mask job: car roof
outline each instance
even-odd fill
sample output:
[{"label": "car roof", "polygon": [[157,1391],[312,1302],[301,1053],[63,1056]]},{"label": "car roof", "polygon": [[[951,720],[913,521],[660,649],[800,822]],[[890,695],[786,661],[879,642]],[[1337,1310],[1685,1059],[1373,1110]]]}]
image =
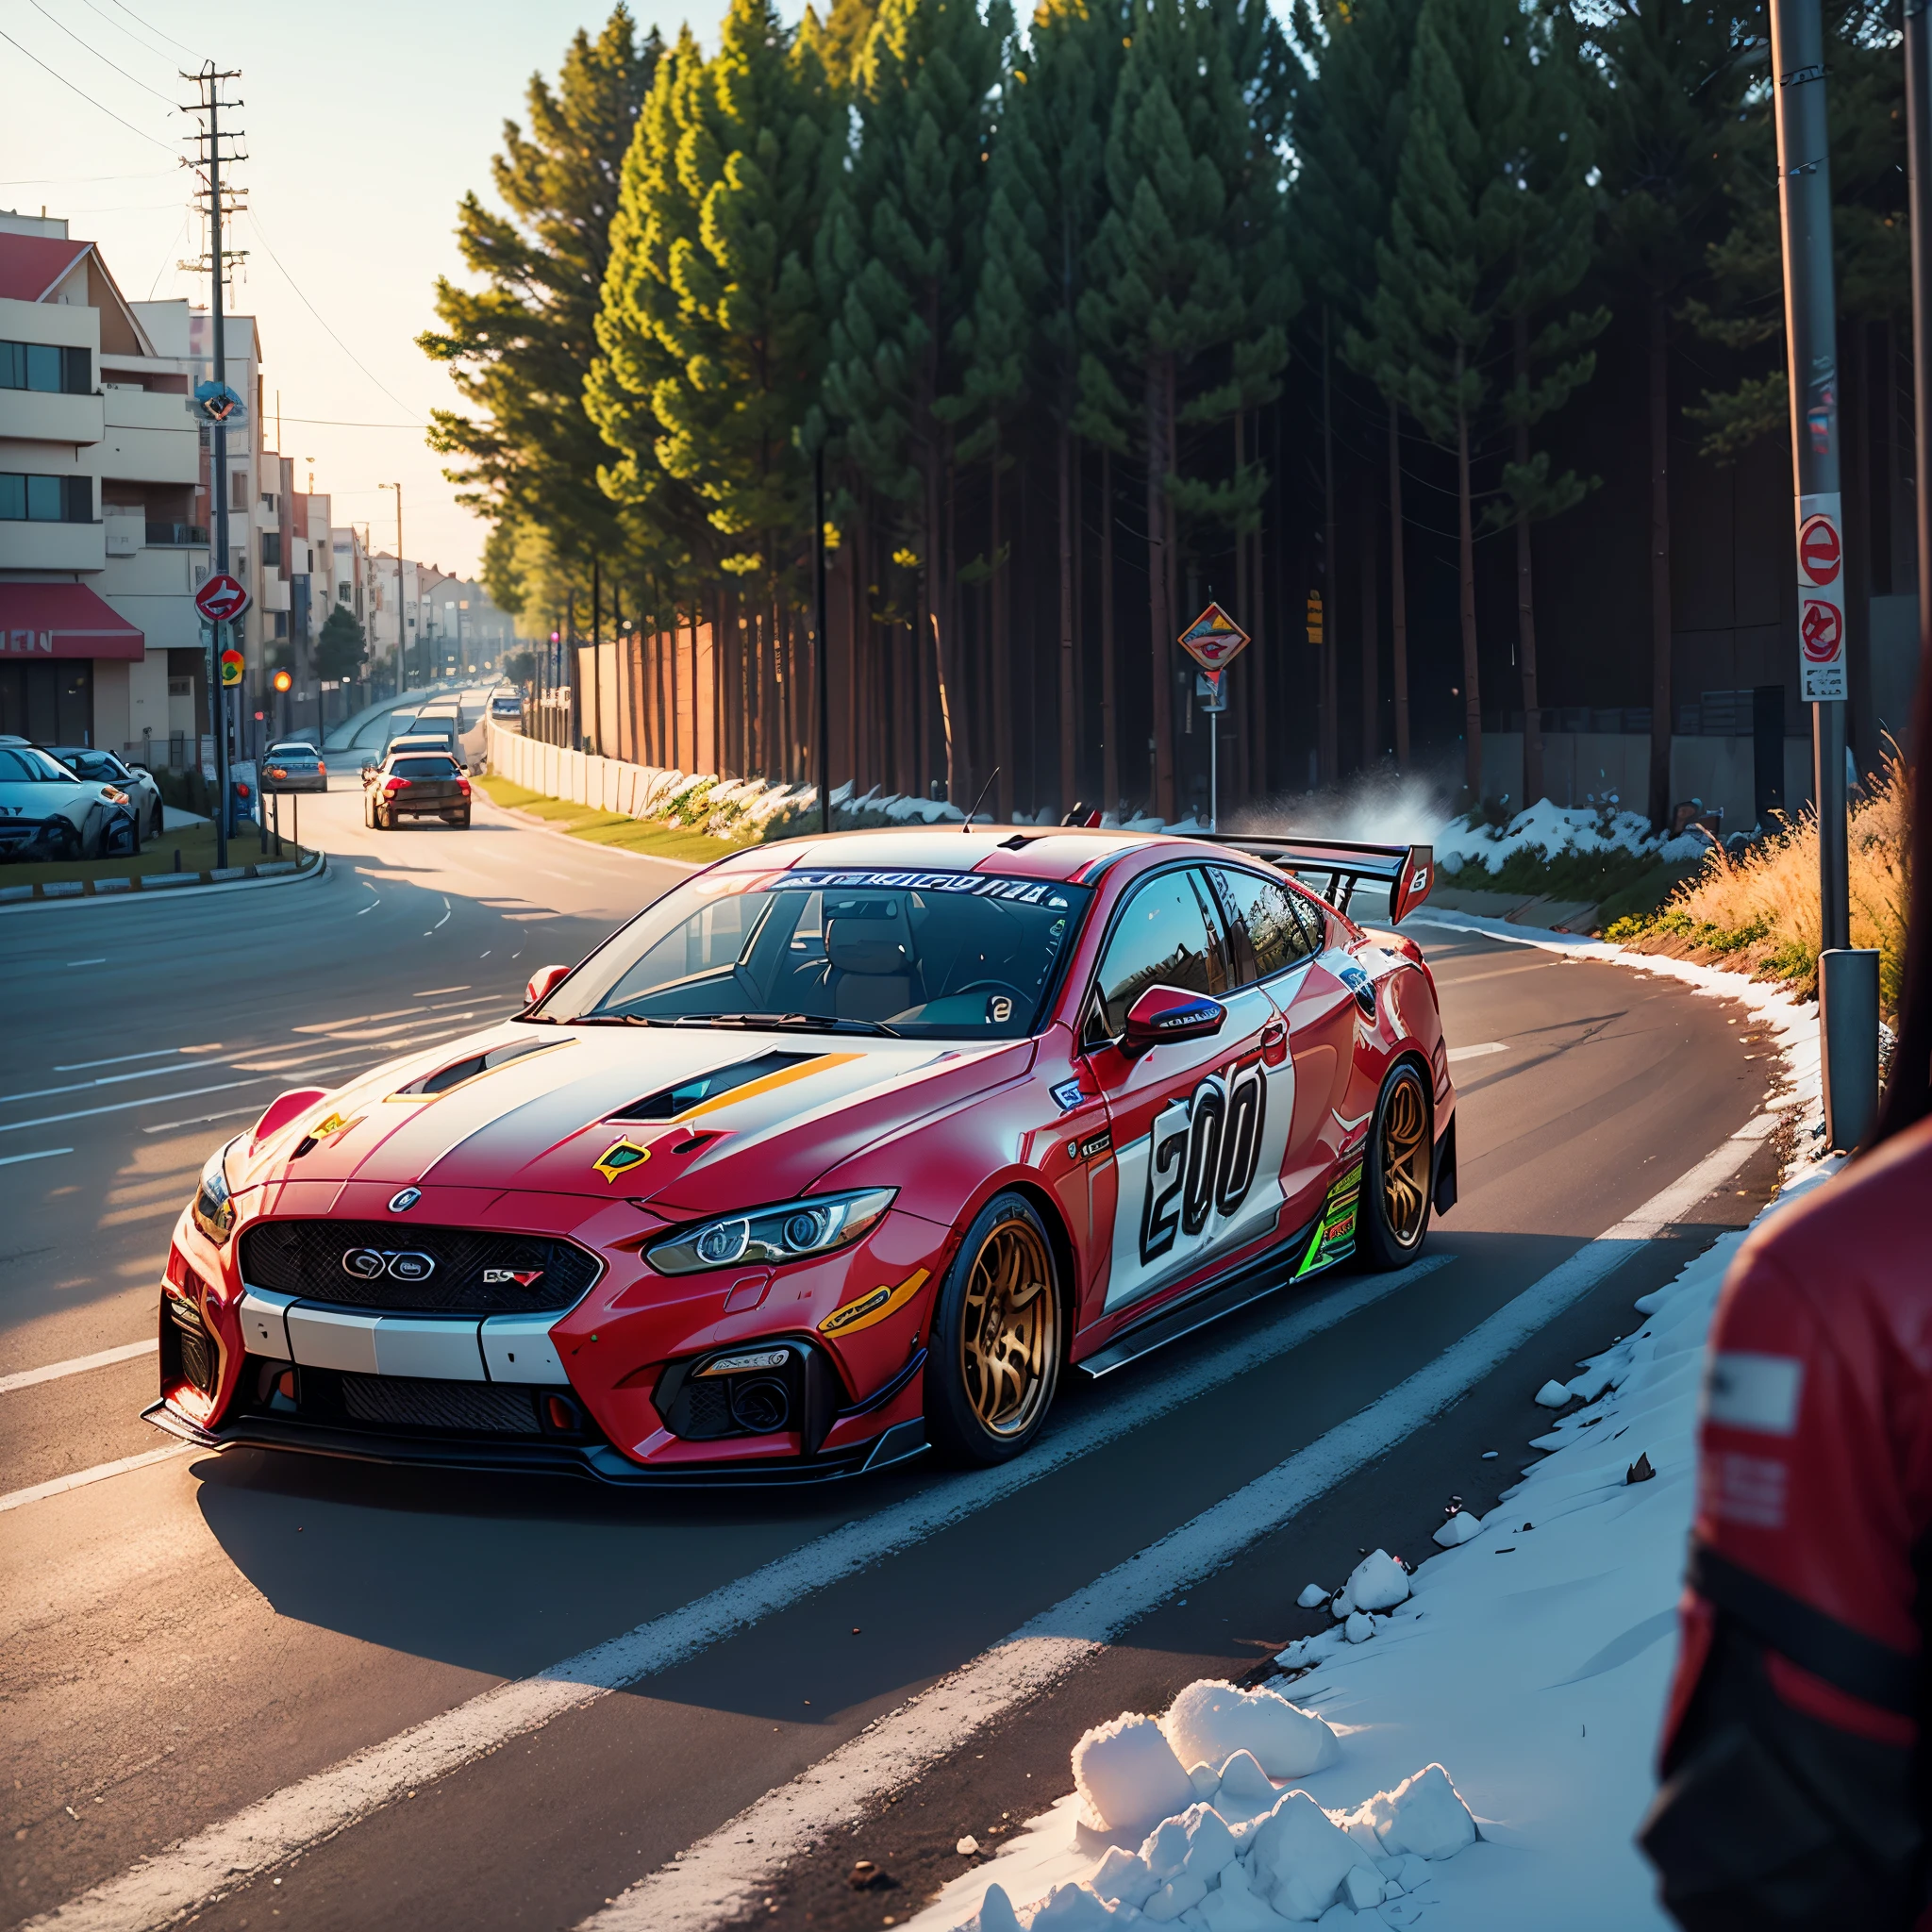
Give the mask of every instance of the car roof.
[{"label": "car roof", "polygon": [[786,840],[782,844],[751,847],[726,860],[720,869],[740,872],[770,871],[776,860],[785,870],[847,869],[990,873],[1076,883],[1091,882],[1111,862],[1125,855],[1162,846],[1197,856],[1204,852],[1204,841],[1156,834],[1057,826],[960,825],[958,822],[944,825],[862,830]]}]

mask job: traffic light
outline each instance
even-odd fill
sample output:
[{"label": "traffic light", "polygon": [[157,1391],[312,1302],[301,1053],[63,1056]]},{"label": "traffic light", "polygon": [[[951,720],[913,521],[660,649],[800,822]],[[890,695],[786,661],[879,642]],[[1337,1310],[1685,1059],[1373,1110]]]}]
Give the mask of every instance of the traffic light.
[{"label": "traffic light", "polygon": [[273,675],[273,689],[279,693],[285,693],[291,689],[292,679],[291,673],[286,669],[278,669]]}]

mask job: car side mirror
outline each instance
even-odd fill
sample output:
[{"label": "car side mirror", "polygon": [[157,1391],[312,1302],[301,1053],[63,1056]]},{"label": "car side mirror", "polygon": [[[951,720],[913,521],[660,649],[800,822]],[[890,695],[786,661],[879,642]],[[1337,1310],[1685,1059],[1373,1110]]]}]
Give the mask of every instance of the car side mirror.
[{"label": "car side mirror", "polygon": [[1129,1058],[1136,1058],[1159,1044],[1213,1036],[1221,1030],[1227,1013],[1223,1004],[1205,994],[1158,985],[1147,990],[1135,1002],[1127,1014],[1123,1048]]},{"label": "car side mirror", "polygon": [[530,976],[526,988],[526,1005],[534,1006],[549,994],[572,969],[568,966],[559,964],[541,967]]}]

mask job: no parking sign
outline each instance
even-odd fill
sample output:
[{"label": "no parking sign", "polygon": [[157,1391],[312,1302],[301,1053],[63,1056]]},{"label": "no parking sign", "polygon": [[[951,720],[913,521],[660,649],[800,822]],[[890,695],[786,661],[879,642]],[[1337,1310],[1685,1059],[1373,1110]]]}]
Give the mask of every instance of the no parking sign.
[{"label": "no parking sign", "polygon": [[1841,577],[1843,559],[1840,493],[1831,491],[1799,498],[1798,565],[1801,698],[1806,702],[1840,701],[1847,697],[1845,628]]}]

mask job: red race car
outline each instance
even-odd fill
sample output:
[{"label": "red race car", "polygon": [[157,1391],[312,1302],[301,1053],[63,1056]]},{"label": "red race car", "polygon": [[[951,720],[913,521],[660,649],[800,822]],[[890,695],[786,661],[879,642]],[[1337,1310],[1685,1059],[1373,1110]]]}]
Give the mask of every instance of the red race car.
[{"label": "red race car", "polygon": [[1387,885],[1391,926],[1427,892],[1429,849],[980,826],[815,838],[736,853],[661,897],[577,965],[536,974],[523,1013],[465,1041],[397,1061],[337,1091],[290,1091],[210,1159],[174,1233],[160,1301],[160,1398],[147,1417],[183,1439],[496,1470],[563,1470],[620,1482],[804,1481],[879,1468],[930,1448],[959,1464],[1009,1458],[1039,1433],[1063,1373],[1104,1374],[1232,1308],[1357,1256],[1377,1269],[1407,1265],[1456,1194],[1454,1101],[1433,979],[1412,940],[1354,924],[1345,910],[1358,880]]}]

